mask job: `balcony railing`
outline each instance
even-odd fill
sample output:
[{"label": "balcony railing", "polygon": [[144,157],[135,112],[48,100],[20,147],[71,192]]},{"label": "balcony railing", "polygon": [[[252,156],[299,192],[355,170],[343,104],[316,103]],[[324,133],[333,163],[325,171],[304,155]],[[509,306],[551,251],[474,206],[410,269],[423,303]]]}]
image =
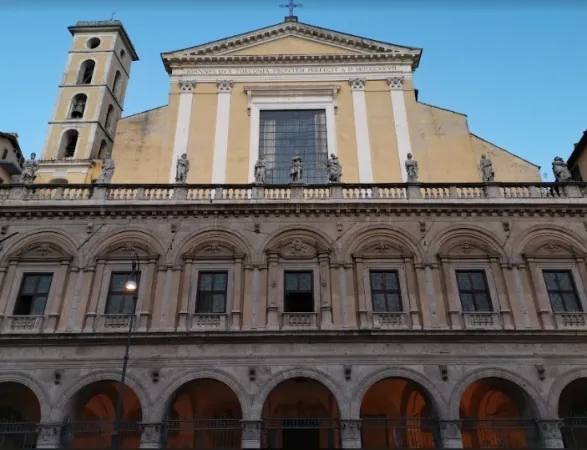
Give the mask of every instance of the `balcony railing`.
[{"label": "balcony railing", "polygon": [[455,200],[472,202],[485,201],[523,201],[529,199],[551,200],[556,199],[577,199],[587,197],[587,183],[426,183],[407,184],[403,183],[369,184],[291,185],[228,185],[120,184],[98,185],[94,184],[72,185],[58,185],[42,184],[24,185],[18,184],[0,185],[0,201],[42,201],[63,200],[83,202],[95,200],[112,202],[135,201],[158,201],[217,202],[302,201],[389,201],[408,202],[412,200],[438,201],[443,202]]}]

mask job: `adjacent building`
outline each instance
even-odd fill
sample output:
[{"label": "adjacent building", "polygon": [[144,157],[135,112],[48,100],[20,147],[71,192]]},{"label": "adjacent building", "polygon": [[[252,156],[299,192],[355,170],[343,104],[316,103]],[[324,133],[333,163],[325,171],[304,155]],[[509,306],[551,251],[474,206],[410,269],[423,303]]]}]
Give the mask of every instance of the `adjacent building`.
[{"label": "adjacent building", "polygon": [[[12,448],[103,448],[117,442],[121,448],[576,448],[586,445],[587,387],[587,234],[585,185],[581,183],[542,183],[538,167],[471,133],[465,115],[418,101],[412,77],[420,62],[421,49],[372,40],[305,24],[290,15],[283,23],[161,55],[169,77],[169,104],[121,119],[131,66],[139,58],[120,21],[81,22],[70,28],[73,39],[35,184],[0,186],[0,441]],[[127,375],[120,385],[128,329],[131,333]]]},{"label": "adjacent building", "polygon": [[17,133],[0,132],[0,184],[9,183],[16,177],[18,177],[22,171],[25,160],[19,145]]}]

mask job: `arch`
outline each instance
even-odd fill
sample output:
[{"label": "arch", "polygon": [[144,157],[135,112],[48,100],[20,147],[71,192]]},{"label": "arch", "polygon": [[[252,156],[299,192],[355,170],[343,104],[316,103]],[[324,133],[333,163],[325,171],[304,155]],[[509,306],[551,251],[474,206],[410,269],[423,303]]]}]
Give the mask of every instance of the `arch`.
[{"label": "arch", "polygon": [[427,258],[431,261],[436,259],[438,255],[447,254],[454,254],[469,257],[478,255],[481,257],[490,255],[499,257],[503,261],[507,261],[507,256],[503,249],[503,245],[499,238],[490,231],[483,228],[471,225],[461,226],[455,225],[443,230],[433,238],[428,247]]},{"label": "arch", "polygon": [[62,133],[58,154],[58,158],[74,158],[76,150],[79,136],[79,132],[74,129],[69,129]]},{"label": "arch", "polygon": [[[215,253],[219,257],[233,255],[240,255],[246,260],[250,260],[253,251],[248,242],[244,237],[235,231],[227,228],[215,226],[205,229],[201,229],[187,236],[178,243],[170,256],[170,261],[177,265],[181,265],[183,256],[189,253],[195,254],[201,250],[213,257]],[[206,248],[213,244],[218,244],[217,252]]]},{"label": "arch", "polygon": [[214,380],[224,384],[235,394],[239,401],[243,418],[247,418],[250,410],[250,401],[245,389],[242,386],[233,376],[218,370],[201,370],[203,371],[185,373],[174,380],[158,397],[154,403],[151,419],[156,422],[162,421],[172,402],[175,398],[175,394],[184,386],[194,381],[206,379]]},{"label": "arch", "polygon": [[[90,373],[75,380],[58,396],[58,401],[53,408],[51,416],[52,421],[57,422],[63,422],[68,416],[68,408],[76,399],[76,395],[83,391],[83,389],[97,382],[108,381],[118,383],[120,379],[120,372],[101,370]],[[143,420],[149,416],[151,403],[148,391],[134,375],[127,372],[125,380],[125,385],[132,390],[137,397],[140,405]]]},{"label": "arch", "polygon": [[379,382],[386,379],[395,378],[405,379],[413,382],[421,386],[428,396],[428,398],[439,417],[445,418],[448,411],[448,406],[444,398],[426,376],[412,369],[402,368],[384,368],[371,374],[366,376],[358,383],[358,387],[354,389],[350,402],[350,418],[355,419],[360,417],[360,410],[363,399],[368,391]]},{"label": "arch", "polygon": [[78,71],[78,76],[76,84],[92,84],[93,77],[95,69],[96,62],[92,59],[87,59],[82,62]]},{"label": "arch", "polygon": [[71,119],[79,119],[83,118],[85,112],[87,101],[87,95],[82,93],[77,93],[79,94],[74,95],[72,99],[70,108],[69,117]]},{"label": "arch", "polygon": [[380,247],[376,253],[382,253],[382,255],[391,254],[401,255],[403,253],[414,257],[415,262],[422,262],[422,255],[418,246],[411,235],[405,231],[391,226],[384,225],[380,225],[375,228],[369,224],[361,227],[345,240],[341,247],[345,250],[343,256],[344,262],[352,262],[352,255],[358,252],[369,252],[371,246],[383,243],[387,248]]},{"label": "arch", "polygon": [[540,394],[528,380],[509,370],[500,368],[481,368],[471,372],[456,382],[455,387],[451,393],[449,402],[448,417],[449,420],[458,420],[460,416],[460,410],[461,400],[466,390],[474,383],[482,379],[491,378],[503,379],[514,384],[527,396],[531,406],[538,419],[543,419],[548,418],[548,410],[546,405]]},{"label": "arch", "polygon": [[[336,261],[340,255],[340,250],[336,248],[328,235],[317,228],[303,225],[293,225],[284,228],[280,228],[267,237],[261,246],[261,254],[258,255],[260,260],[264,260],[267,256],[267,252],[272,251],[280,253],[284,256],[291,256],[292,253],[296,253],[299,258],[313,258],[318,251],[328,251],[333,253]],[[287,246],[296,241],[301,241],[306,247],[294,252],[288,252]]]},{"label": "arch", "polygon": [[113,105],[109,104],[105,120],[105,130],[110,131],[112,124],[113,119],[114,109]]},{"label": "arch", "polygon": [[[79,265],[80,257],[77,243],[70,236],[59,230],[51,228],[44,229],[38,229],[22,236],[7,247],[0,262],[0,266],[6,266],[9,258],[17,257],[21,257],[44,244],[49,244],[48,250],[55,250],[61,253],[61,256],[70,256],[74,265]],[[42,253],[36,257],[43,257]]]},{"label": "arch", "polygon": [[558,376],[553,383],[548,394],[548,404],[549,418],[558,418],[559,401],[564,390],[572,383],[583,378],[587,379],[587,368],[578,368],[566,372]]},{"label": "arch", "polygon": [[120,91],[121,73],[119,70],[117,70],[114,77],[113,86],[112,90],[115,97],[118,98],[120,94],[119,89]]},{"label": "arch", "polygon": [[108,142],[104,139],[101,140],[98,156],[98,159],[105,159],[107,155],[108,149]]},{"label": "arch", "polygon": [[517,244],[512,250],[512,258],[522,260],[524,254],[530,254],[536,256],[544,255],[544,257],[551,259],[554,257],[569,256],[577,254],[585,255],[587,250],[582,242],[584,240],[574,232],[564,227],[553,225],[537,225],[525,230],[523,234],[516,239]]},{"label": "arch", "polygon": [[104,236],[105,235],[95,236],[88,244],[87,258],[85,264],[93,264],[98,257],[126,257],[130,259],[135,251],[141,256],[146,257],[156,257],[164,255],[165,251],[163,245],[155,234],[147,230],[139,228],[119,230]]},{"label": "arch", "polygon": [[348,403],[346,398],[333,380],[325,373],[316,369],[306,368],[297,368],[293,369],[287,369],[277,373],[271,379],[267,381],[258,393],[251,406],[251,420],[260,420],[265,402],[273,389],[283,382],[295,378],[308,378],[316,381],[322,384],[331,392],[335,399],[338,406],[340,417],[345,419]]},{"label": "arch", "polygon": [[48,420],[51,414],[51,407],[50,394],[44,389],[43,385],[33,378],[26,374],[15,372],[6,372],[0,374],[0,383],[17,383],[22,385],[29,389],[35,395],[40,407],[40,423]]}]

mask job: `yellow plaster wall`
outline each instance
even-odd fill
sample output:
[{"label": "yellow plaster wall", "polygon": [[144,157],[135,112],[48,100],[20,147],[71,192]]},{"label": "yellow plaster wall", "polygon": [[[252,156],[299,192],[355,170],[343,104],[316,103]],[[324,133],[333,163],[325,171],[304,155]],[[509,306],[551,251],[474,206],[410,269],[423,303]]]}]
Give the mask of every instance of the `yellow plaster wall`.
[{"label": "yellow plaster wall", "polygon": [[288,36],[259,44],[245,49],[227,53],[231,55],[262,55],[285,54],[357,54],[358,52],[326,44],[317,43],[300,37]]},{"label": "yellow plaster wall", "polygon": [[[101,84],[106,82],[106,68],[108,61],[112,56],[112,53],[100,52],[95,53],[76,53],[72,54],[71,61],[66,71],[66,77],[63,84],[74,85],[77,83],[80,68],[83,61],[90,59],[94,60],[95,62],[94,74],[92,80],[92,84]],[[85,85],[78,85],[82,87]]]},{"label": "yellow plaster wall", "polygon": [[171,164],[171,157],[175,128],[175,118],[177,114],[177,96],[171,95],[169,105],[138,114],[119,120],[112,153],[116,168],[112,179],[112,183],[168,183]]},{"label": "yellow plaster wall", "polygon": [[336,127],[336,134],[337,152],[343,172],[343,176],[342,181],[348,183],[359,183],[358,159],[353,105],[351,87],[347,84],[342,84],[341,89],[337,97],[338,111],[335,117]]},{"label": "yellow plaster wall", "polygon": [[[471,140],[474,152],[478,163],[483,153],[492,161],[495,176],[495,181],[500,182],[541,182],[540,168],[482,139],[475,135],[471,134]],[[482,176],[480,169],[477,168],[480,180]]]},{"label": "yellow plaster wall", "polygon": [[216,122],[217,100],[217,87],[215,83],[198,83],[193,92],[193,96],[188,139],[187,153],[190,164],[190,171],[188,174],[188,183],[193,183],[200,184],[211,183],[212,175],[212,165]]},{"label": "yellow plaster wall", "polygon": [[6,184],[11,182],[11,176],[4,168],[0,166],[0,184]]},{"label": "yellow plaster wall", "polygon": [[[397,148],[397,141],[391,101],[389,87],[385,81],[369,81],[366,85],[365,91],[367,110],[367,116],[373,175],[374,182],[402,182],[399,159]],[[347,181],[346,172],[346,167],[343,166],[344,171],[343,180]]]},{"label": "yellow plaster wall", "polygon": [[[90,34],[81,34],[74,36],[72,49],[76,51],[98,51],[109,50],[113,48],[114,35],[105,36],[98,33],[96,35]],[[101,41],[100,45],[94,49],[89,49],[86,45],[87,41],[94,36],[99,38]]]}]

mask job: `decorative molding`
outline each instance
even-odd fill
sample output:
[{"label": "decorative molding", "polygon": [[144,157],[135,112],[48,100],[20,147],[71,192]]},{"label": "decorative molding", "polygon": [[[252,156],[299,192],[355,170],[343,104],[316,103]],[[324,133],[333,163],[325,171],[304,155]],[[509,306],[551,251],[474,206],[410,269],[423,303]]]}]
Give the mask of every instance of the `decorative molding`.
[{"label": "decorative molding", "polygon": [[364,90],[366,85],[366,79],[364,78],[353,78],[348,81],[353,91],[356,90]]},{"label": "decorative molding", "polygon": [[391,90],[392,89],[400,89],[400,91],[403,87],[403,78],[399,77],[392,77],[394,78],[389,78],[386,80]]},{"label": "decorative molding", "polygon": [[180,88],[180,92],[183,93],[193,92],[196,86],[197,82],[193,80],[180,80],[179,83]]},{"label": "decorative molding", "polygon": [[233,80],[218,80],[216,84],[219,92],[231,92],[233,84]]}]

